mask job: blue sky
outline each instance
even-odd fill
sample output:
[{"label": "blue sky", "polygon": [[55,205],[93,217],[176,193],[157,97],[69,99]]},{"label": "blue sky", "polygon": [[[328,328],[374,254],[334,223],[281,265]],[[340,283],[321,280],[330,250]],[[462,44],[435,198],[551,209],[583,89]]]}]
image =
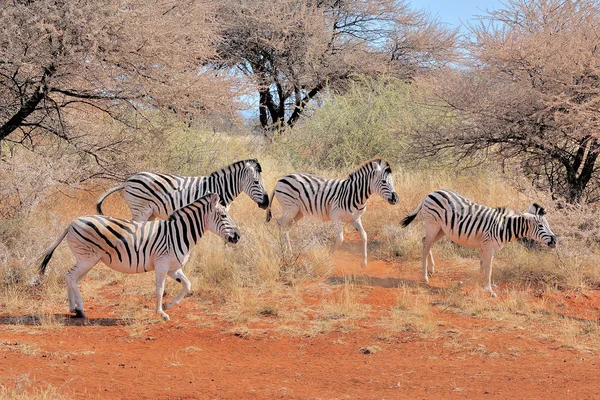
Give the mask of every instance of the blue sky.
[{"label": "blue sky", "polygon": [[486,9],[495,9],[503,7],[499,0],[412,0],[409,2],[412,9],[423,9],[429,11],[432,16],[437,16],[441,21],[449,24],[454,27],[459,27],[470,20],[474,19],[475,15],[482,15]]}]

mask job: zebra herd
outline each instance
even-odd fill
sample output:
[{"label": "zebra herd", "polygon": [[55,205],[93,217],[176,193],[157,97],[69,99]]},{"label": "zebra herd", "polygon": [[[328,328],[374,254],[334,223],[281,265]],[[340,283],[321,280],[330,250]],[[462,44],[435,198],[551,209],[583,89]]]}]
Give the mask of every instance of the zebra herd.
[{"label": "zebra herd", "polygon": [[[100,197],[97,203],[98,214],[75,219],[44,254],[40,266],[40,282],[55,249],[65,237],[77,263],[66,274],[69,309],[77,317],[85,317],[83,302],[77,283],[100,261],[117,271],[129,274],[154,271],[156,287],[156,311],[164,320],[170,320],[166,310],[179,303],[192,288],[182,269],[189,257],[191,250],[207,230],[232,243],[237,243],[240,237],[239,230],[228,214],[229,204],[244,191],[261,208],[267,210],[267,223],[272,218],[271,207],[275,197],[281,205],[282,214],[278,221],[282,241],[291,249],[289,230],[292,224],[307,215],[335,223],[337,236],[333,250],[337,250],[343,241],[343,222],[351,222],[360,234],[362,241],[362,267],[367,265],[367,236],[361,221],[369,197],[375,192],[393,206],[400,200],[394,188],[391,165],[383,159],[369,160],[344,179],[330,179],[302,173],[292,174],[279,178],[270,197],[264,186],[261,167],[256,158],[234,162],[204,177],[182,177],[144,172],[133,175],[122,184],[109,190]],[[503,208],[492,208],[477,204],[451,191],[439,190],[429,194],[401,223],[405,228],[421,211],[426,232],[423,242],[423,278],[426,282],[435,269],[431,249],[434,242],[445,236],[459,245],[480,249],[480,267],[487,281],[485,288],[495,298],[491,285],[492,257],[506,244],[516,239],[527,237],[554,247],[557,241],[547,222],[544,209],[534,203],[522,214]],[[119,190],[124,192],[123,196],[132,214],[132,221],[102,215],[101,205],[107,196]],[[183,285],[182,291],[171,301],[161,304],[167,275]]]}]

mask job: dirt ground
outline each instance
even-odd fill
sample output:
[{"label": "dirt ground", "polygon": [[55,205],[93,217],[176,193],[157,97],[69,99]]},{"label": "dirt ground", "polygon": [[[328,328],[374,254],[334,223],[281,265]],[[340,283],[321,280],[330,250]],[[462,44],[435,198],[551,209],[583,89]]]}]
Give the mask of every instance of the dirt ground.
[{"label": "dirt ground", "polygon": [[[336,256],[335,267],[330,277],[308,284],[297,290],[303,302],[314,310],[344,288],[343,276],[358,275],[370,277],[355,288],[358,303],[369,305],[365,317],[349,321],[343,318],[326,321],[329,325],[320,332],[302,333],[302,324],[310,325],[318,316],[307,311],[305,319],[287,326],[286,318],[268,313],[240,324],[223,316],[224,300],[216,298],[184,299],[180,306],[170,310],[171,321],[164,323],[154,320],[133,334],[129,321],[113,316],[119,306],[118,287],[105,287],[100,297],[84,292],[89,320],[84,322],[57,314],[58,328],[45,327],[38,315],[0,315],[0,384],[10,389],[33,391],[50,387],[67,398],[145,399],[391,399],[408,398],[585,399],[600,398],[600,364],[596,348],[583,349],[566,345],[551,335],[537,334],[535,322],[519,323],[457,312],[438,300],[447,294],[440,290],[465,274],[464,268],[438,264],[443,270],[427,286],[420,283],[418,262],[407,265],[383,261],[372,261],[365,271],[360,269],[357,255],[341,252]],[[391,330],[382,325],[382,317],[397,305],[399,287],[423,287],[429,297],[428,321],[435,323],[433,331]],[[600,313],[600,297],[597,290],[584,293],[550,293],[546,301],[559,306],[565,318],[597,323]],[[140,306],[152,313],[151,287],[149,297],[140,299]],[[540,294],[527,293],[532,302],[539,301]],[[466,290],[460,295],[473,296],[472,291]],[[503,301],[501,289],[499,298],[484,301]]]}]

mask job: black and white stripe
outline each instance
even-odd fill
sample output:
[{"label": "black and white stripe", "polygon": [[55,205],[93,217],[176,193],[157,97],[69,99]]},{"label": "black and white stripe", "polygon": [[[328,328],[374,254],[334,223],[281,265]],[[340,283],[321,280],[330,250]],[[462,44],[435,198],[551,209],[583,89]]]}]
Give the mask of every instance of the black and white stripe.
[{"label": "black and white stripe", "polygon": [[430,265],[430,273],[434,273],[434,262],[431,252],[431,246],[438,240],[445,236],[457,244],[472,248],[480,248],[481,269],[487,279],[486,290],[495,297],[491,284],[492,261],[494,254],[511,241],[526,237],[546,244],[551,247],[556,247],[556,237],[552,232],[546,219],[544,208],[534,203],[523,213],[518,213],[506,208],[493,208],[478,204],[454,192],[447,190],[438,190],[431,193],[421,202],[417,208],[403,219],[402,226],[407,227],[420,211],[424,221],[426,234],[423,238],[423,280],[428,282],[428,261]]},{"label": "black and white stripe", "polygon": [[130,274],[155,271],[157,304],[156,311],[166,320],[170,319],[164,311],[161,302],[163,296],[165,279],[168,275],[183,285],[183,290],[170,302],[164,305],[165,310],[179,303],[192,287],[182,270],[189,257],[191,250],[207,230],[217,234],[229,242],[236,243],[239,239],[239,232],[223,206],[219,204],[219,196],[215,194],[207,194],[194,202],[173,212],[167,220],[144,222],[132,221],[98,215],[76,218],[47,251],[40,265],[40,279],[44,274],[55,249],[66,236],[70,249],[76,260],[76,265],[66,273],[66,281],[70,312],[75,312],[77,317],[85,317],[83,310],[83,301],[76,283],[82,278],[100,261],[116,271]]},{"label": "black and white stripe", "polygon": [[[337,237],[334,250],[343,242],[343,221],[352,222],[353,226],[360,232],[363,244],[363,267],[367,262],[367,236],[362,226],[361,217],[366,209],[366,203],[372,193],[376,193],[392,204],[397,204],[398,196],[394,189],[392,172],[391,167],[387,161],[380,159],[376,159],[367,162],[354,171],[345,179],[330,179],[307,174],[297,173],[285,176],[278,181],[271,196],[271,203],[276,196],[282,208],[282,216],[277,220],[282,230],[282,240],[286,240],[288,249],[292,248],[289,241],[289,228],[292,223],[299,220],[305,215],[310,215],[325,221],[335,221],[337,230]],[[267,210],[267,223],[271,218],[270,204]]]},{"label": "black and white stripe", "polygon": [[124,198],[132,213],[132,219],[136,221],[147,221],[155,218],[166,219],[175,210],[189,204],[207,193],[216,193],[220,196],[222,205],[228,207],[235,198],[243,191],[247,194],[263,209],[268,206],[268,195],[264,186],[261,167],[257,159],[249,159],[235,162],[211,173],[210,176],[185,177],[147,172],[140,172],[130,177],[122,184],[107,191],[98,199],[97,210],[99,214],[103,214],[101,206],[105,198],[112,193],[124,189]]}]

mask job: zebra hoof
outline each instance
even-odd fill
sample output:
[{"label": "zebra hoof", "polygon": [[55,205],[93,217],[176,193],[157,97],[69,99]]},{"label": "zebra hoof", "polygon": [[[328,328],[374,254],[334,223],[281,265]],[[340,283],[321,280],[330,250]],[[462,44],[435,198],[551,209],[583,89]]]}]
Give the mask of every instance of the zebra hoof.
[{"label": "zebra hoof", "polygon": [[164,321],[169,321],[170,319],[169,315],[163,312],[161,313],[160,314],[160,315]]},{"label": "zebra hoof", "polygon": [[162,308],[163,306],[163,310],[167,310],[174,306],[174,304],[170,302],[165,302],[164,304],[163,302]]},{"label": "zebra hoof", "polygon": [[75,316],[72,318],[87,318],[83,311],[78,309],[75,309],[74,312],[75,312]]}]

